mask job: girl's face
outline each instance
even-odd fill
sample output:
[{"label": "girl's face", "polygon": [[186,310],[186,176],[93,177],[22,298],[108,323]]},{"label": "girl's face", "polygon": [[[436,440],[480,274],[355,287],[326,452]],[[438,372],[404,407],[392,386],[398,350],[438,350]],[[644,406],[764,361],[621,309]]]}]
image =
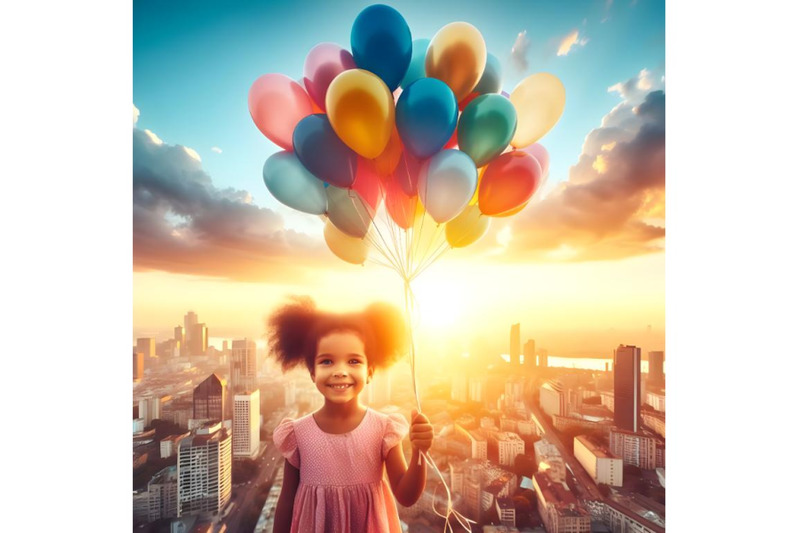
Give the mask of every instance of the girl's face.
[{"label": "girl's face", "polygon": [[370,380],[374,369],[369,366],[365,352],[364,343],[358,334],[350,331],[336,331],[319,338],[314,364],[314,369],[311,376],[318,389],[329,402],[340,403],[346,403],[356,399],[365,386]]}]

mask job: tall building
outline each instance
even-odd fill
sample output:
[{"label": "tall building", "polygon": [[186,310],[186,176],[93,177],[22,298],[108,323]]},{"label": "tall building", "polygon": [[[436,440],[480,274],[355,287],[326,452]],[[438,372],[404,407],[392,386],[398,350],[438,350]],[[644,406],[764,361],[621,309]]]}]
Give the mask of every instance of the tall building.
[{"label": "tall building", "polygon": [[177,466],[178,486],[178,517],[193,514],[213,515],[219,513],[230,500],[232,475],[231,434],[218,422],[208,424],[195,430],[193,434],[181,440],[179,445]]},{"label": "tall building", "polygon": [[535,342],[533,339],[529,339],[525,344],[523,348],[523,354],[524,358],[523,365],[528,369],[534,369],[537,365],[536,353],[535,346]]},{"label": "tall building", "polygon": [[538,366],[543,368],[547,368],[548,366],[548,353],[546,349],[542,349],[538,350]]},{"label": "tall building", "polygon": [[487,384],[486,376],[477,376],[468,378],[468,395],[469,401],[482,403],[485,399],[485,392]]},{"label": "tall building", "polygon": [[188,339],[191,338],[193,326],[198,323],[198,319],[197,314],[192,311],[188,311],[188,313],[184,317],[184,331],[186,336],[187,336],[186,340],[190,340]]},{"label": "tall building", "polygon": [[524,442],[517,433],[507,432],[499,432],[493,437],[497,439],[498,457],[498,464],[513,467],[515,458],[519,455],[524,454],[525,450]]},{"label": "tall building", "polygon": [[648,377],[647,381],[650,386],[656,388],[663,388],[665,384],[665,378],[663,364],[664,366],[664,351],[650,351],[648,355]]},{"label": "tall building", "polygon": [[144,373],[144,354],[135,350],[133,352],[133,382],[136,383],[140,382],[143,377]]},{"label": "tall building", "polygon": [[609,435],[609,450],[615,455],[622,458],[623,464],[636,466],[642,469],[651,470],[657,467],[657,459],[656,455],[658,440],[656,437],[645,435],[641,433],[637,433],[612,429]]},{"label": "tall building", "polygon": [[175,342],[180,355],[185,356],[187,351],[186,336],[186,331],[184,327],[185,326],[177,325],[174,329],[173,339]]},{"label": "tall building", "polygon": [[137,338],[137,342],[136,351],[144,354],[145,361],[150,359],[149,358],[156,356],[155,338],[149,337],[143,338]]},{"label": "tall building", "polygon": [[243,392],[234,395],[233,408],[233,453],[234,457],[252,458],[257,454],[260,442],[259,424],[260,406],[260,391],[256,389],[250,392]]},{"label": "tall building", "polygon": [[603,446],[598,442],[586,435],[583,435],[574,437],[574,454],[576,458],[593,479],[597,483],[604,483],[608,485],[620,487],[623,485],[623,460],[613,455]]},{"label": "tall building", "polygon": [[510,346],[509,350],[510,358],[510,362],[512,366],[519,366],[520,364],[521,347],[520,332],[520,324],[518,323],[511,326],[510,335]]},{"label": "tall building", "polygon": [[211,374],[210,376],[196,387],[193,392],[193,414],[192,418],[223,421],[225,412],[226,381],[215,374]]},{"label": "tall building", "polygon": [[614,425],[621,429],[636,432],[640,430],[641,382],[641,353],[638,347],[621,345],[615,350],[614,357]]},{"label": "tall building", "polygon": [[139,418],[143,419],[145,426],[150,426],[154,419],[163,419],[163,407],[168,397],[149,396],[139,399]]},{"label": "tall building", "polygon": [[230,379],[229,388],[232,394],[255,391],[258,387],[257,377],[258,373],[255,341],[246,338],[239,340],[233,340],[230,362]]},{"label": "tall building", "polygon": [[547,414],[553,416],[567,416],[567,392],[563,384],[558,380],[549,380],[540,386],[539,404],[541,409]]},{"label": "tall building", "polygon": [[188,343],[189,349],[188,355],[193,356],[200,356],[205,355],[208,348],[208,329],[204,323],[199,323],[193,325],[189,335]]},{"label": "tall building", "polygon": [[148,521],[153,521],[165,518],[177,518],[178,485],[177,466],[168,466],[154,475],[148,483],[149,516]]}]

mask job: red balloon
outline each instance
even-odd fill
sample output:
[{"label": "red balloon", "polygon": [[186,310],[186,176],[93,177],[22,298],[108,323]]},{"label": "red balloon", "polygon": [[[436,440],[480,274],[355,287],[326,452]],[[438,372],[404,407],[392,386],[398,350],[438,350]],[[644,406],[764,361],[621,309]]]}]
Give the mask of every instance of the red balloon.
[{"label": "red balloon", "polygon": [[549,170],[549,163],[550,159],[549,154],[545,147],[537,142],[520,149],[534,156],[540,164],[542,171],[542,175],[546,176]]},{"label": "red balloon", "polygon": [[392,180],[387,184],[386,192],[385,203],[388,212],[393,221],[401,228],[408,229],[412,227],[414,223],[417,210],[418,198],[416,195],[407,195],[396,181]]},{"label": "red balloon", "polygon": [[404,149],[400,158],[397,166],[393,173],[394,179],[390,181],[397,183],[403,192],[408,196],[417,196],[417,187],[420,171],[425,160],[418,159]]},{"label": "red balloon", "polygon": [[470,92],[466,97],[458,103],[459,111],[463,111],[470,102],[482,94],[475,92]]},{"label": "red balloon", "polygon": [[542,172],[540,164],[533,156],[526,152],[517,150],[502,154],[487,165],[479,186],[478,203],[481,212],[486,215],[495,216],[506,216],[514,213],[507,213],[521,207],[532,197],[541,181]]},{"label": "red balloon", "polygon": [[448,149],[457,149],[458,141],[457,132],[457,128],[456,128],[453,133],[451,137],[447,142],[443,148],[443,150]]},{"label": "red balloon", "polygon": [[273,73],[262,75],[252,84],[248,96],[248,105],[251,116],[255,124],[268,139],[282,148],[289,151],[293,151],[292,137],[295,127],[302,118],[312,114],[312,101],[302,86],[287,76]]},{"label": "red balloon", "polygon": [[376,172],[372,163],[368,160],[359,156],[357,164],[356,175],[352,188],[367,205],[375,212],[379,204],[383,197],[383,189],[380,178]]}]

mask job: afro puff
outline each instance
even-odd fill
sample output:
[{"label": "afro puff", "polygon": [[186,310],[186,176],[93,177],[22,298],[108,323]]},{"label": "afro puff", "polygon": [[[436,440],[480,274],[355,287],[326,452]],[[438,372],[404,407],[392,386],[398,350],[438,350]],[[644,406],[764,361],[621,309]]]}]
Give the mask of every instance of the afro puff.
[{"label": "afro puff", "polygon": [[301,365],[305,364],[309,371],[313,371],[314,361],[319,340],[330,333],[341,331],[350,331],[358,335],[364,343],[368,365],[378,368],[387,368],[391,366],[407,352],[408,331],[403,317],[395,307],[385,303],[377,302],[369,305],[363,311],[355,313],[334,313],[318,310],[312,299],[307,296],[295,296],[272,313],[267,320],[267,334],[271,356],[280,364],[284,372]]}]

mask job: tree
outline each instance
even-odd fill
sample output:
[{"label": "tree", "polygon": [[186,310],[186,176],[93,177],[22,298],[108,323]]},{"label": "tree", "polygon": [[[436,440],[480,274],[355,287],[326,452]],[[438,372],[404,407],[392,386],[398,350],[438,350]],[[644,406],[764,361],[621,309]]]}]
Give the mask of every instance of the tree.
[{"label": "tree", "polygon": [[530,455],[518,454],[514,460],[513,472],[518,476],[524,476],[532,479],[532,477],[537,468],[537,464],[534,457]]}]

